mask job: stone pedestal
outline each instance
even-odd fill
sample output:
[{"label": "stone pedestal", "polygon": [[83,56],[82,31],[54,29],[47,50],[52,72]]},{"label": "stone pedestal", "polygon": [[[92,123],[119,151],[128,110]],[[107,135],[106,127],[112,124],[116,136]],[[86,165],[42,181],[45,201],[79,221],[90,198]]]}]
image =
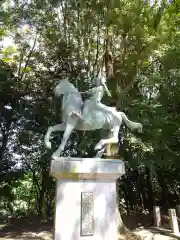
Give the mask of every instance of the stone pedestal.
[{"label": "stone pedestal", "polygon": [[170,224],[170,225],[172,232],[178,235],[179,235],[179,228],[177,219],[176,214],[176,210],[174,209],[168,209]]},{"label": "stone pedestal", "polygon": [[155,206],[153,207],[154,217],[154,224],[156,227],[160,227],[161,225],[161,218],[160,207],[159,206]]},{"label": "stone pedestal", "polygon": [[56,178],[57,182],[56,193],[56,209],[55,220],[54,239],[57,240],[112,240],[117,240],[118,238],[116,222],[116,179],[123,175],[125,173],[124,164],[121,160],[89,158],[81,159],[83,158],[59,158],[59,160],[53,160],[51,163],[51,175]]},{"label": "stone pedestal", "polygon": [[176,208],[176,212],[178,217],[180,217],[180,205],[177,205]]}]

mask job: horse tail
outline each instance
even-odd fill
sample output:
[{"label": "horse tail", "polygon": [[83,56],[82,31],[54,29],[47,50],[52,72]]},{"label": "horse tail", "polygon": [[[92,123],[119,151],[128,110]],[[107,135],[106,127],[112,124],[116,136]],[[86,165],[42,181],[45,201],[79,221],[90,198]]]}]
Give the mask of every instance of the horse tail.
[{"label": "horse tail", "polygon": [[130,121],[127,117],[125,113],[121,112],[120,113],[120,114],[122,118],[123,121],[125,122],[126,126],[132,130],[138,129],[142,128],[142,125],[139,123]]}]

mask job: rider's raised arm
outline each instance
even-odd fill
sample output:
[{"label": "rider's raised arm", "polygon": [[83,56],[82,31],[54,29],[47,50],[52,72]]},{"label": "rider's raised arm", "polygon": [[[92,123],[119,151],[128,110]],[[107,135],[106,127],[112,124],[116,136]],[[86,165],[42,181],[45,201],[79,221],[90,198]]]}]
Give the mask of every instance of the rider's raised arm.
[{"label": "rider's raised arm", "polygon": [[89,94],[93,94],[97,91],[97,87],[95,87],[90,89],[86,92]]},{"label": "rider's raised arm", "polygon": [[106,84],[104,82],[103,84],[104,88],[106,92],[109,97],[113,97],[112,96]]},{"label": "rider's raised arm", "polygon": [[92,88],[84,92],[78,92],[81,94],[93,94],[95,92],[95,88]]},{"label": "rider's raised arm", "polygon": [[81,94],[87,94],[89,92],[87,91],[83,92],[78,92]]}]

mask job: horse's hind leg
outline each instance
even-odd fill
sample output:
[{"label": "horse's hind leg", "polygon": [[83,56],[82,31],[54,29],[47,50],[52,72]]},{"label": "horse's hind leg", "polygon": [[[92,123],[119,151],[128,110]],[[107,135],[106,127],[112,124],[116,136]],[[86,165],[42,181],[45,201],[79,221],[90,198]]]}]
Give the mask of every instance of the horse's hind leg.
[{"label": "horse's hind leg", "polygon": [[59,124],[52,126],[48,127],[48,129],[44,138],[44,141],[47,148],[51,149],[51,145],[50,138],[52,132],[60,131],[64,131],[65,129],[65,125],[63,124]]},{"label": "horse's hind leg", "polygon": [[75,115],[71,116],[67,122],[65,130],[63,136],[61,143],[58,149],[53,153],[52,157],[55,161],[56,158],[58,161],[58,159],[64,150],[64,149],[69,138],[77,123],[78,119],[79,118]]}]

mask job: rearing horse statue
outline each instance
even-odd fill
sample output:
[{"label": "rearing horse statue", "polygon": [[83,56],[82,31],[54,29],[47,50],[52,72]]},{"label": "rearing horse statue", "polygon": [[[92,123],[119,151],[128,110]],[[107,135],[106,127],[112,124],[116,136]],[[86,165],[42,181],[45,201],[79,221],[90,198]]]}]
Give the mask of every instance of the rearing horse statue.
[{"label": "rearing horse statue", "polygon": [[52,157],[54,160],[58,159],[63,152],[67,142],[73,130],[86,131],[92,131],[98,129],[108,129],[111,134],[107,139],[101,139],[96,145],[94,149],[98,151],[96,156],[100,157],[102,152],[102,148],[109,143],[118,143],[118,135],[120,127],[123,121],[132,130],[136,130],[142,133],[142,125],[139,123],[130,121],[127,117],[123,112],[119,112],[113,107],[109,107],[101,103],[101,100],[105,92],[110,96],[110,93],[105,82],[102,78],[100,85],[97,86],[84,93],[90,94],[91,97],[83,103],[81,94],[68,80],[68,78],[65,78],[57,85],[54,91],[55,95],[59,98],[63,94],[62,109],[62,116],[63,122],[54,126],[50,126],[47,131],[45,137],[45,144],[47,148],[51,149],[51,144],[50,139],[51,133],[58,131],[64,131],[63,137],[60,145],[58,149],[53,153]]}]

